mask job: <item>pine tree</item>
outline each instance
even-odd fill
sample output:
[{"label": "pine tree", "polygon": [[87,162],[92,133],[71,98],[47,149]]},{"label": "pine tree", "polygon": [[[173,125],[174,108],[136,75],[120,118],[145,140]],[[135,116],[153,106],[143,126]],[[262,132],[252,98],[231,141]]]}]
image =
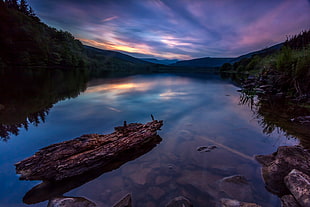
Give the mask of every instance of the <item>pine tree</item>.
[{"label": "pine tree", "polygon": [[5,3],[8,8],[12,8],[18,10],[19,8],[19,6],[17,0],[5,0]]},{"label": "pine tree", "polygon": [[24,14],[29,15],[30,13],[28,9],[28,5],[26,1],[27,0],[20,0],[19,10],[24,13]]}]

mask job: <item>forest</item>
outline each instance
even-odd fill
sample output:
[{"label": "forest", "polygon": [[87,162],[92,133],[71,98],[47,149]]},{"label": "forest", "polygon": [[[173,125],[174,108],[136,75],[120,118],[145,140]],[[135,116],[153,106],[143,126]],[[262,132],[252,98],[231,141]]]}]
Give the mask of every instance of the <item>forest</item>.
[{"label": "forest", "polygon": [[52,28],[41,22],[39,18],[34,13],[32,9],[25,0],[21,0],[20,3],[15,0],[8,0],[4,1],[0,0],[0,31],[0,43],[1,47],[0,54],[0,66],[39,66],[80,67],[85,66],[87,60],[83,52],[83,46],[81,42],[77,40],[68,32],[66,32]]}]

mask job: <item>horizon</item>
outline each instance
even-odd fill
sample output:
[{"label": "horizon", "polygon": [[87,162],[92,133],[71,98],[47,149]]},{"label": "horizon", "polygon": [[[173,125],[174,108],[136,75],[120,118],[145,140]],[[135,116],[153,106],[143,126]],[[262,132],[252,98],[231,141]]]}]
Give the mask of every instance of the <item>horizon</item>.
[{"label": "horizon", "polygon": [[28,0],[29,4],[41,20],[48,25],[71,33],[84,44],[101,49],[117,51],[138,58],[154,58],[159,60],[170,59],[186,60],[209,57],[215,58],[228,57],[235,57],[272,46],[284,42],[287,38],[310,28],[310,0],[300,0],[296,1],[284,0],[269,1],[265,0],[261,1],[236,0],[232,1],[194,0],[195,1],[181,0],[177,1],[155,0],[140,1],[136,0],[121,0],[116,2],[109,0],[96,0],[89,2],[82,0],[64,0],[60,1],[34,0]]}]

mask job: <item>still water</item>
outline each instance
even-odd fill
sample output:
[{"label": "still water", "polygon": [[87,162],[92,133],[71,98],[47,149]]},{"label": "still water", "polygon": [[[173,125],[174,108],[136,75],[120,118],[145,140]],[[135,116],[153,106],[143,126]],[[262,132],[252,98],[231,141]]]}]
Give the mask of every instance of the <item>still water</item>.
[{"label": "still water", "polygon": [[[144,123],[151,120],[151,113],[157,120],[164,120],[164,124],[159,134],[162,140],[155,148],[139,157],[124,164],[119,168],[79,183],[68,189],[64,186],[58,193],[71,197],[84,197],[101,206],[111,206],[127,194],[131,193],[134,207],[165,206],[173,197],[182,196],[187,198],[196,206],[214,206],[222,198],[231,198],[247,202],[254,202],[265,207],[281,206],[278,198],[266,190],[260,174],[260,166],[252,156],[259,154],[269,154],[275,152],[278,146],[299,144],[296,139],[288,139],[280,130],[266,135],[257,117],[253,113],[250,106],[240,104],[240,95],[237,87],[229,80],[224,80],[215,75],[186,75],[164,74],[135,75],[123,77],[98,78],[87,81],[75,73],[71,79],[62,74],[51,74],[44,80],[36,81],[31,73],[32,80],[28,82],[24,80],[13,80],[3,83],[1,91],[6,100],[0,100],[1,108],[0,112],[2,141],[0,141],[0,180],[1,184],[0,207],[31,206],[47,206],[48,201],[39,202],[41,198],[52,192],[34,194],[30,200],[23,202],[24,195],[41,181],[20,181],[15,173],[14,163],[34,154],[37,150],[51,144],[74,138],[89,133],[112,133],[115,126],[122,125],[123,121]],[[226,183],[222,179],[234,175],[243,175],[248,182],[242,184]],[[203,146],[217,146],[209,152],[196,150]],[[20,89],[14,89],[18,85],[15,81],[21,82],[26,85]]]}]

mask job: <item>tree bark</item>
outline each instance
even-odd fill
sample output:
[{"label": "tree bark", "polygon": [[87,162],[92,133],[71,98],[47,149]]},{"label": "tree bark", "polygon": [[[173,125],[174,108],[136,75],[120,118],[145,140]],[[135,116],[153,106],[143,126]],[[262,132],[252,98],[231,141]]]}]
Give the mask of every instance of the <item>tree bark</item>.
[{"label": "tree bark", "polygon": [[94,134],[83,135],[75,139],[51,145],[40,150],[30,157],[15,164],[16,168],[16,173],[20,175],[20,180],[33,180],[54,181],[58,181],[85,173],[90,170],[109,164],[114,159],[125,152],[139,147],[157,137],[157,130],[159,130],[163,124],[163,121],[154,120],[145,124],[137,123],[133,123],[124,126],[116,127],[114,132],[106,135]]}]

